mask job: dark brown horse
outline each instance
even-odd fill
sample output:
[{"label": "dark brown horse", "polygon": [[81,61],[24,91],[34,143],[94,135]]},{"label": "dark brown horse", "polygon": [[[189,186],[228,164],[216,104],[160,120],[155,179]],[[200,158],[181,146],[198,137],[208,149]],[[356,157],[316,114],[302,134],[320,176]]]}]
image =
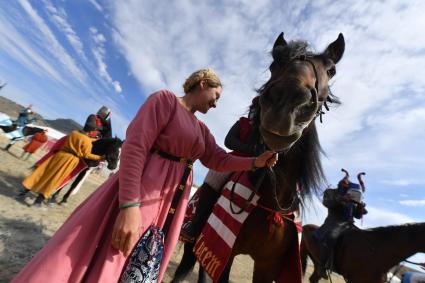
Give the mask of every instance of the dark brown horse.
[{"label": "dark brown horse", "polygon": [[[322,106],[328,108],[327,103],[335,102],[336,98],[330,94],[328,82],[335,73],[335,65],[342,57],[345,45],[342,34],[320,54],[315,54],[309,51],[307,43],[300,41],[286,42],[282,34],[277,38],[272,51],[273,61],[270,66],[271,77],[259,90],[261,112],[254,120],[265,144],[272,150],[282,153],[273,174],[267,174],[260,186],[258,192],[261,197],[259,204],[270,209],[283,214],[296,207],[303,199],[319,189],[324,180],[320,157],[321,149],[314,121],[316,117],[322,113]],[[221,277],[220,282],[228,282],[230,270],[234,257],[239,254],[248,254],[254,259],[254,267],[253,282],[267,283],[276,279],[279,275],[281,268],[289,249],[296,245],[296,228],[293,222],[286,220],[283,226],[272,224],[266,219],[271,213],[257,206],[250,214],[244,223],[234,245],[230,259]],[[180,282],[192,269],[196,261],[192,252],[193,244],[185,244],[183,258],[175,274],[173,282]],[[250,178],[254,185],[263,173],[261,169],[250,173]],[[296,191],[297,183],[301,188],[299,199]],[[200,271],[199,282],[203,282],[204,277]],[[270,223],[273,229],[268,231]]]},{"label": "dark brown horse", "polygon": [[[425,223],[416,223],[394,226],[380,227],[364,230],[358,229],[354,229],[343,235],[337,242],[334,253],[333,270],[343,276],[350,283],[381,283],[386,282],[386,275],[389,269],[409,257],[419,252],[425,252]],[[310,283],[315,283],[319,281],[320,277],[317,272],[316,267],[319,256],[319,249],[317,241],[313,236],[313,232],[319,227],[315,225],[305,225],[303,228],[303,235],[301,245],[301,254],[303,270],[305,271],[306,266],[307,256],[311,258],[314,264],[314,271],[310,278]]]}]

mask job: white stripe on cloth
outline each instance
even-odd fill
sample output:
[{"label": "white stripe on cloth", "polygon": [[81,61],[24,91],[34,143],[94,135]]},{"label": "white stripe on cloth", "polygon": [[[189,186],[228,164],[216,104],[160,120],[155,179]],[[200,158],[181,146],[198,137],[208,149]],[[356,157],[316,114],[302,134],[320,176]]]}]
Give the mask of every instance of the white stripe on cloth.
[{"label": "white stripe on cloth", "polygon": [[[252,189],[245,186],[239,183],[238,182],[235,186],[235,188],[234,192],[243,198],[247,200],[250,196],[253,191]],[[226,188],[230,191],[234,183],[233,181],[229,181],[226,185]],[[259,196],[257,195],[255,195],[251,202],[254,205],[256,205],[259,198]]]},{"label": "white stripe on cloth", "polygon": [[217,233],[229,247],[233,247],[233,245],[236,239],[236,235],[226,226],[225,226],[223,222],[213,214],[212,213],[208,220],[208,223]]},{"label": "white stripe on cloth", "polygon": [[[221,196],[217,202],[217,204],[221,206],[229,215],[240,223],[242,224],[244,222],[248,215],[248,212],[244,211],[242,213],[238,214],[233,214],[230,209],[230,200],[223,196]],[[240,207],[233,203],[232,204],[232,208],[233,206],[234,210],[239,211],[240,209]]]}]

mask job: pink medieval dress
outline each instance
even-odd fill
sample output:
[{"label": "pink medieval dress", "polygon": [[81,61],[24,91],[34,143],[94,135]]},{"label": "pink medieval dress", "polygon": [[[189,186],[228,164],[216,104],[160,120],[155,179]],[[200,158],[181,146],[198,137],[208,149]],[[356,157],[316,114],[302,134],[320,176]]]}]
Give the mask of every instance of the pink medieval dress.
[{"label": "pink medieval dress", "polygon": [[[206,167],[219,171],[237,171],[250,170],[252,163],[252,158],[232,156],[216,145],[214,138],[206,126],[180,104],[174,94],[165,89],[150,96],[138,112],[135,118],[128,127],[126,140],[122,148],[120,170],[103,184],[75,210],[58,231],[21,271],[12,282],[17,283],[61,283],[88,282],[117,283],[126,260],[123,254],[111,246],[112,229],[119,210],[118,203],[134,202],[141,201],[140,213],[142,218],[141,236],[151,224],[160,226],[164,224],[173,195],[184,171],[184,164],[165,159],[156,154],[149,153],[152,147],[177,156],[189,158],[193,160],[199,159]],[[192,181],[192,174],[188,181],[165,241],[165,249],[158,282],[161,282],[179,235],[186,208]]]}]

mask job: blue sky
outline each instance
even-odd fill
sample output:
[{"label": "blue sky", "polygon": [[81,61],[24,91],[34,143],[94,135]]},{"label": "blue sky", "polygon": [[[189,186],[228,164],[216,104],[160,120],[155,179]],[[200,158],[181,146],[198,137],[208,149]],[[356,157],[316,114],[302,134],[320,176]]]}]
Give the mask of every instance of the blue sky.
[{"label": "blue sky", "polygon": [[[167,88],[182,96],[181,84],[192,71],[208,66],[215,68],[224,83],[223,97],[217,109],[198,117],[207,123],[220,145],[232,123],[245,111],[257,88],[268,79],[269,52],[277,35],[283,31],[286,39],[303,39],[309,42],[314,50],[321,51],[342,32],[346,40],[346,52],[337,67],[337,76],[331,81],[333,93],[341,98],[343,104],[325,115],[323,124],[318,125],[320,138],[327,155],[323,160],[329,183],[335,185],[342,176],[339,168],[344,167],[354,175],[364,170],[367,189],[365,197],[370,212],[363,221],[363,227],[419,221],[425,221],[425,160],[423,151],[425,134],[425,36],[424,1],[270,1],[263,0],[219,1],[58,1],[12,1],[0,0],[0,81],[7,81],[8,85],[0,94],[23,104],[32,103],[35,111],[48,118],[67,117],[83,123],[87,115],[105,104],[112,108],[113,131],[122,137],[129,122],[148,95],[155,90]],[[325,212],[315,199],[312,210],[306,216],[307,222],[322,222]],[[195,181],[199,184],[207,171],[199,163],[195,169]]]}]

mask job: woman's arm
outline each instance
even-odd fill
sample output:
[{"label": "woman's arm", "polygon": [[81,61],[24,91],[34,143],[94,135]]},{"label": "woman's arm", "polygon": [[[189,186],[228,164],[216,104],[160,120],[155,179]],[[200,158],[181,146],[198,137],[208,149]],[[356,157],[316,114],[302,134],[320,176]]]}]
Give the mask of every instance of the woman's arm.
[{"label": "woman's arm", "polygon": [[245,171],[253,169],[257,167],[274,166],[277,161],[277,154],[267,151],[255,158],[247,157],[240,157],[229,154],[224,150],[216,144],[215,140],[205,125],[201,123],[204,131],[205,149],[204,155],[200,159],[201,163],[205,166],[209,168],[214,170],[223,172],[236,171]]},{"label": "woman's arm", "polygon": [[162,130],[167,124],[174,108],[177,101],[172,94],[166,91],[160,91],[150,96],[140,109],[135,117],[128,127],[126,135],[126,140],[122,148],[120,161],[119,182],[119,202],[122,206],[114,224],[112,235],[112,246],[117,249],[123,252],[126,257],[130,254],[132,248],[139,238],[139,232],[142,224],[139,207],[132,205],[137,203],[141,200],[140,189],[141,178],[146,162],[146,158],[156,139]]},{"label": "woman's arm", "polygon": [[215,139],[212,135],[209,130],[205,125],[201,123],[202,128],[203,126],[205,145],[205,150],[204,154],[200,159],[201,163],[208,168],[218,171],[222,172],[233,171],[244,171],[249,170],[253,168],[253,158],[245,157],[240,157],[229,154],[227,152],[217,145]]}]

